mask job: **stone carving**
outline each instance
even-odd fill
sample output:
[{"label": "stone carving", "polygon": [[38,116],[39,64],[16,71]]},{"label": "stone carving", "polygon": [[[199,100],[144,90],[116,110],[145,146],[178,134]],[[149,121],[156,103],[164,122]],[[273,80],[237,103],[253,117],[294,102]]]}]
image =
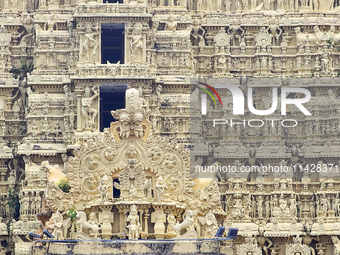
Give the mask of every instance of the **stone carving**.
[{"label": "stone carving", "polygon": [[214,214],[211,211],[207,213],[205,217],[205,238],[214,238],[215,235],[218,228],[218,224]]},{"label": "stone carving", "polygon": [[237,254],[240,255],[247,254],[245,255],[250,254],[258,255],[262,254],[261,248],[257,246],[256,239],[253,237],[245,237],[245,243],[240,245],[237,250]]},{"label": "stone carving", "polygon": [[142,33],[142,24],[140,23],[136,23],[132,31],[132,33],[130,39],[131,63],[137,63],[141,64],[144,63],[144,56],[143,58],[144,52],[144,41]]},{"label": "stone carving", "polygon": [[57,240],[62,240],[64,239],[63,230],[63,218],[59,211],[57,211],[54,216],[54,229],[53,227],[54,238]]},{"label": "stone carving", "polygon": [[[241,237],[235,247],[235,253],[258,254],[259,247],[266,254],[326,254],[337,253],[338,241],[328,236],[339,236],[339,186],[336,172],[330,172],[330,165],[338,166],[339,140],[339,91],[338,87],[339,59],[339,1],[294,0],[182,1],[126,1],[122,3],[101,3],[93,1],[47,1],[5,0],[1,2],[0,49],[0,112],[1,132],[3,143],[0,147],[2,205],[0,211],[4,223],[12,218],[12,210],[8,203],[9,189],[15,189],[20,197],[20,220],[12,224],[13,229],[6,232],[4,226],[0,227],[7,253],[19,254],[28,253],[26,233],[34,224],[35,215],[50,208],[55,214],[47,224],[58,238],[71,238],[72,226],[65,223],[58,229],[61,219],[57,212],[65,217],[70,210],[93,212],[89,217],[89,225],[102,225],[102,238],[124,238],[126,220],[131,203],[137,206],[138,221],[143,228],[138,231],[142,238],[170,238],[174,237],[176,220],[180,222],[184,211],[193,211],[193,224],[189,227],[201,237],[205,234],[197,229],[205,227],[198,219],[214,215],[216,220],[228,226],[239,227]],[[271,86],[297,88],[304,84],[311,91],[312,99],[304,105],[312,115],[303,119],[295,107],[287,107],[287,117],[299,120],[298,126],[291,128],[282,126],[276,111],[270,119],[279,119],[270,127],[251,128],[240,125],[212,128],[210,118],[231,119],[233,105],[232,96],[228,91],[219,90],[224,106],[208,104],[206,117],[200,114],[201,93],[199,88],[189,97],[189,77],[200,77],[200,81],[210,85],[210,78],[229,77],[228,82],[240,88],[246,96],[247,87],[252,88],[255,109],[268,109],[272,107]],[[214,181],[192,179],[196,173],[187,150],[196,136],[208,138],[209,142],[200,141],[194,146],[192,160],[199,166],[230,165],[239,170],[243,167],[296,167],[296,171],[241,174],[217,173]],[[108,129],[100,131],[102,122],[99,92],[103,84],[126,84],[139,91],[129,90],[126,95],[126,109],[112,112],[116,120]],[[108,60],[106,52],[105,40],[100,33],[107,22],[123,28],[124,37],[117,36],[124,47],[119,49],[122,59]],[[66,177],[71,188],[68,193],[58,188],[55,183]],[[312,172],[307,170],[312,164],[321,166],[327,164],[327,173]],[[149,216],[154,209],[167,215],[168,224],[163,225],[166,218]],[[194,117],[190,107],[191,99],[198,115]],[[291,99],[301,97],[292,93],[286,96]],[[73,237],[86,238],[85,232]],[[191,231],[186,237],[198,237]],[[291,237],[302,236],[302,242]],[[120,219],[114,225],[113,217]],[[249,235],[256,238],[257,244]],[[212,151],[213,157],[207,156]]]},{"label": "stone carving", "polygon": [[92,88],[94,95],[91,96],[91,91],[89,87],[86,87],[84,96],[82,99],[82,113],[85,119],[85,127],[86,129],[90,129],[94,128],[95,124],[95,121],[98,111],[94,108],[92,106],[93,101],[97,98],[99,94],[97,88],[95,87]]},{"label": "stone carving", "polygon": [[181,228],[182,229],[187,228],[191,228],[191,227],[194,223],[194,217],[193,219],[194,214],[192,210],[188,210],[186,213],[185,219],[182,223],[178,224],[178,223],[173,227],[176,232],[178,238],[180,235]]},{"label": "stone carving", "polygon": [[90,229],[94,234],[94,238],[97,239],[97,236],[99,232],[99,227],[96,225],[92,225],[87,221],[87,217],[84,211],[79,211],[76,216],[77,220],[77,231],[80,233],[82,233],[83,229]]},{"label": "stone carving", "polygon": [[100,182],[99,189],[101,202],[105,202],[104,203],[108,201],[110,197],[109,198],[110,184],[109,186],[108,181],[105,175],[101,180]]},{"label": "stone carving", "polygon": [[87,25],[83,24],[83,26],[79,26],[79,29],[83,35],[82,40],[80,43],[80,55],[82,60],[83,58],[83,62],[88,63],[97,63],[98,53],[97,51],[99,46],[98,42],[98,38],[97,38],[100,34],[99,24],[91,25],[93,24],[89,23]]},{"label": "stone carving", "polygon": [[161,203],[162,202],[165,189],[166,188],[167,188],[162,177],[161,176],[157,178],[156,183],[154,188],[156,201],[159,203]]},{"label": "stone carving", "polygon": [[128,238],[131,239],[137,239],[139,238],[140,226],[139,217],[137,213],[137,207],[134,205],[133,204],[130,208],[130,214],[127,218],[126,221],[129,222],[128,228],[129,230]]}]

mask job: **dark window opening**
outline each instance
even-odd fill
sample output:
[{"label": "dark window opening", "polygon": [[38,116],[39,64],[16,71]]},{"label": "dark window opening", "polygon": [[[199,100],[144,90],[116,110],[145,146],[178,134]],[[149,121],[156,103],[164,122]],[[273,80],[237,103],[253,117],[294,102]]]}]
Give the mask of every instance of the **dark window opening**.
[{"label": "dark window opening", "polygon": [[119,184],[120,183],[118,179],[113,179],[113,198],[119,198],[120,196],[120,190],[116,188],[115,189],[114,183],[118,183]]},{"label": "dark window opening", "polygon": [[123,3],[123,0],[103,0],[103,3]]},{"label": "dark window opening", "polygon": [[110,123],[116,121],[111,114],[111,111],[120,109],[125,108],[125,92],[127,85],[125,84],[103,84],[100,88],[100,131],[103,131],[104,128],[110,127]]},{"label": "dark window opening", "polygon": [[111,23],[113,24],[102,24],[101,27],[101,63],[106,65],[108,60],[111,63],[117,63],[119,60],[121,64],[124,63],[124,24],[117,24]]}]

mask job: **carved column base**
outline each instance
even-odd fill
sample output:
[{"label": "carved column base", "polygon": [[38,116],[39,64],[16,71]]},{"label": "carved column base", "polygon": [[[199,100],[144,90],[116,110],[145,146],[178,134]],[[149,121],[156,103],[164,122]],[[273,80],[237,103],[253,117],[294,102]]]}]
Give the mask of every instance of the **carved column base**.
[{"label": "carved column base", "polygon": [[143,239],[147,239],[148,235],[148,233],[144,232],[143,232],[140,234],[142,240]]},{"label": "carved column base", "polygon": [[176,233],[166,233],[165,236],[166,239],[171,239],[176,237],[177,236]]},{"label": "carved column base", "polygon": [[165,234],[154,234],[155,238],[158,239],[164,239]]}]

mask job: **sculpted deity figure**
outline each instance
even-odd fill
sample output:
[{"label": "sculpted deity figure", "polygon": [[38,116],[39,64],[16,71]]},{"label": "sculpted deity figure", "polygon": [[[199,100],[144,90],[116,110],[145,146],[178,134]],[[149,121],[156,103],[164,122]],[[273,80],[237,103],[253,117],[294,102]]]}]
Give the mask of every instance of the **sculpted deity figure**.
[{"label": "sculpted deity figure", "polygon": [[48,120],[46,116],[43,121],[42,119],[41,122],[41,131],[45,136],[46,138],[50,133],[51,135],[51,124],[49,120]]},{"label": "sculpted deity figure", "polygon": [[59,211],[57,211],[54,216],[54,225],[53,232],[55,240],[62,240],[64,239],[63,230],[63,217]]},{"label": "sculpted deity figure", "polygon": [[291,196],[289,200],[290,202],[290,216],[294,218],[297,216],[297,208],[296,199],[294,195],[292,193]]},{"label": "sculpted deity figure", "polygon": [[173,214],[169,214],[167,218],[168,225],[167,228],[167,233],[170,233],[175,234],[176,232],[174,228],[174,226],[175,226],[177,222],[175,216]]},{"label": "sculpted deity figure", "polygon": [[206,214],[205,219],[205,238],[213,238],[218,228],[218,224],[214,214],[210,211]]},{"label": "sculpted deity figure", "polygon": [[163,198],[165,187],[166,189],[166,186],[162,177],[160,176],[156,179],[156,183],[154,188],[155,192],[155,198],[157,202],[157,203],[161,203]]},{"label": "sculpted deity figure", "polygon": [[85,128],[93,128],[95,125],[95,119],[97,115],[98,111],[96,109],[92,108],[92,104],[95,98],[96,99],[98,97],[99,93],[98,94],[98,89],[97,87],[93,87],[92,90],[94,93],[93,97],[92,95],[91,97],[91,91],[89,87],[86,87],[85,90],[85,94],[83,98],[82,99],[82,113],[85,119]]},{"label": "sculpted deity figure", "polygon": [[34,200],[35,204],[35,206],[36,214],[40,213],[41,202],[41,198],[39,194],[38,196],[36,196]]},{"label": "sculpted deity figure", "polygon": [[263,197],[261,196],[258,197],[257,205],[258,205],[257,209],[258,213],[258,217],[261,218],[263,217]]},{"label": "sculpted deity figure", "polygon": [[107,202],[109,198],[109,192],[110,186],[108,184],[106,176],[105,176],[101,179],[99,187],[97,188],[99,188],[100,196],[102,202]]},{"label": "sculpted deity figure", "polygon": [[273,36],[272,35],[273,45],[274,43],[274,38],[276,38],[276,45],[280,44],[279,43],[279,37],[281,36],[282,32],[282,30],[278,24],[277,25],[277,21],[274,16],[270,21],[270,25],[268,27],[267,31],[270,31]]},{"label": "sculpted deity figure", "polygon": [[139,217],[137,213],[137,207],[136,205],[132,205],[130,208],[130,213],[126,220],[126,222],[129,222],[129,224],[127,227],[129,230],[128,238],[131,239],[137,239],[139,238],[140,226]]},{"label": "sculpted deity figure", "polygon": [[[262,223],[261,223],[258,228],[259,228],[259,235],[257,237],[257,242],[259,246],[260,247],[261,247],[266,255],[268,255],[269,248],[273,245],[273,243],[268,237],[264,237],[264,227]],[[268,245],[265,244],[268,243]]]},{"label": "sculpted deity figure", "polygon": [[175,17],[174,16],[170,14],[167,23],[166,21],[165,30],[167,30],[176,31],[177,23],[175,20]]},{"label": "sculpted deity figure", "polygon": [[[80,46],[80,55],[85,56],[85,62],[93,62],[93,64],[96,60],[96,58],[97,48],[100,46],[95,38],[100,34],[99,26],[98,25],[93,29],[91,23],[88,23],[85,30],[84,35],[84,39]],[[92,48],[92,52],[91,54],[91,50]]]},{"label": "sculpted deity figure", "polygon": [[[91,225],[93,225],[98,226],[99,224],[99,222],[95,212],[91,212],[90,214],[88,223]],[[91,234],[95,234],[91,228],[90,232]]]},{"label": "sculpted deity figure", "polygon": [[131,58],[131,62],[137,63],[141,63],[143,62],[143,58],[144,44],[142,32],[142,25],[141,23],[137,23],[132,31],[132,33],[130,37],[130,46]]},{"label": "sculpted deity figure", "polygon": [[326,217],[327,216],[327,212],[330,206],[329,207],[329,202],[326,196],[326,194],[323,194],[321,198],[320,199],[321,210],[322,212],[323,217]]},{"label": "sculpted deity figure", "polygon": [[[238,38],[239,43],[240,41],[240,40],[243,36],[245,32],[245,30],[240,26],[238,21],[237,19],[233,19],[232,23],[229,27],[228,31],[227,31],[230,35],[232,40],[234,41],[234,46],[235,44],[235,39]],[[241,35],[237,35],[238,31],[241,31]]]},{"label": "sculpted deity figure", "polygon": [[199,21],[195,20],[193,26],[194,24],[193,29],[191,33],[192,37],[194,38],[193,43],[194,46],[204,47],[205,45],[205,41],[204,37],[205,33],[205,30],[200,26]]}]

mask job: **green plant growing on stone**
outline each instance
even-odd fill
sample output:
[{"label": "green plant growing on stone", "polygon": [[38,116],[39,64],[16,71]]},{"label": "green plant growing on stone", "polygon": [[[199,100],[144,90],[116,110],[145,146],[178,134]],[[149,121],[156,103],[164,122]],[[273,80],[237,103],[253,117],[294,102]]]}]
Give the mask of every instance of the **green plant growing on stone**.
[{"label": "green plant growing on stone", "polygon": [[68,193],[69,193],[71,188],[68,183],[68,179],[64,178],[62,179],[60,179],[57,183],[57,185],[63,192]]},{"label": "green plant growing on stone", "polygon": [[14,74],[15,80],[18,76],[22,76],[26,77],[27,75],[27,73],[31,73],[33,71],[34,67],[33,63],[26,64],[26,60],[22,60],[21,63],[21,67],[19,68],[13,68],[9,71]]},{"label": "green plant growing on stone", "polygon": [[75,224],[76,218],[77,213],[74,207],[72,207],[67,214],[67,217],[70,218],[71,224],[71,230],[70,235],[72,239],[75,232],[76,232],[76,228]]},{"label": "green plant growing on stone", "polygon": [[8,201],[7,199],[7,204],[8,204],[10,209],[11,217],[17,220],[18,220],[20,214],[19,213],[20,207],[19,196],[14,189],[9,189],[8,194],[9,192]]}]

